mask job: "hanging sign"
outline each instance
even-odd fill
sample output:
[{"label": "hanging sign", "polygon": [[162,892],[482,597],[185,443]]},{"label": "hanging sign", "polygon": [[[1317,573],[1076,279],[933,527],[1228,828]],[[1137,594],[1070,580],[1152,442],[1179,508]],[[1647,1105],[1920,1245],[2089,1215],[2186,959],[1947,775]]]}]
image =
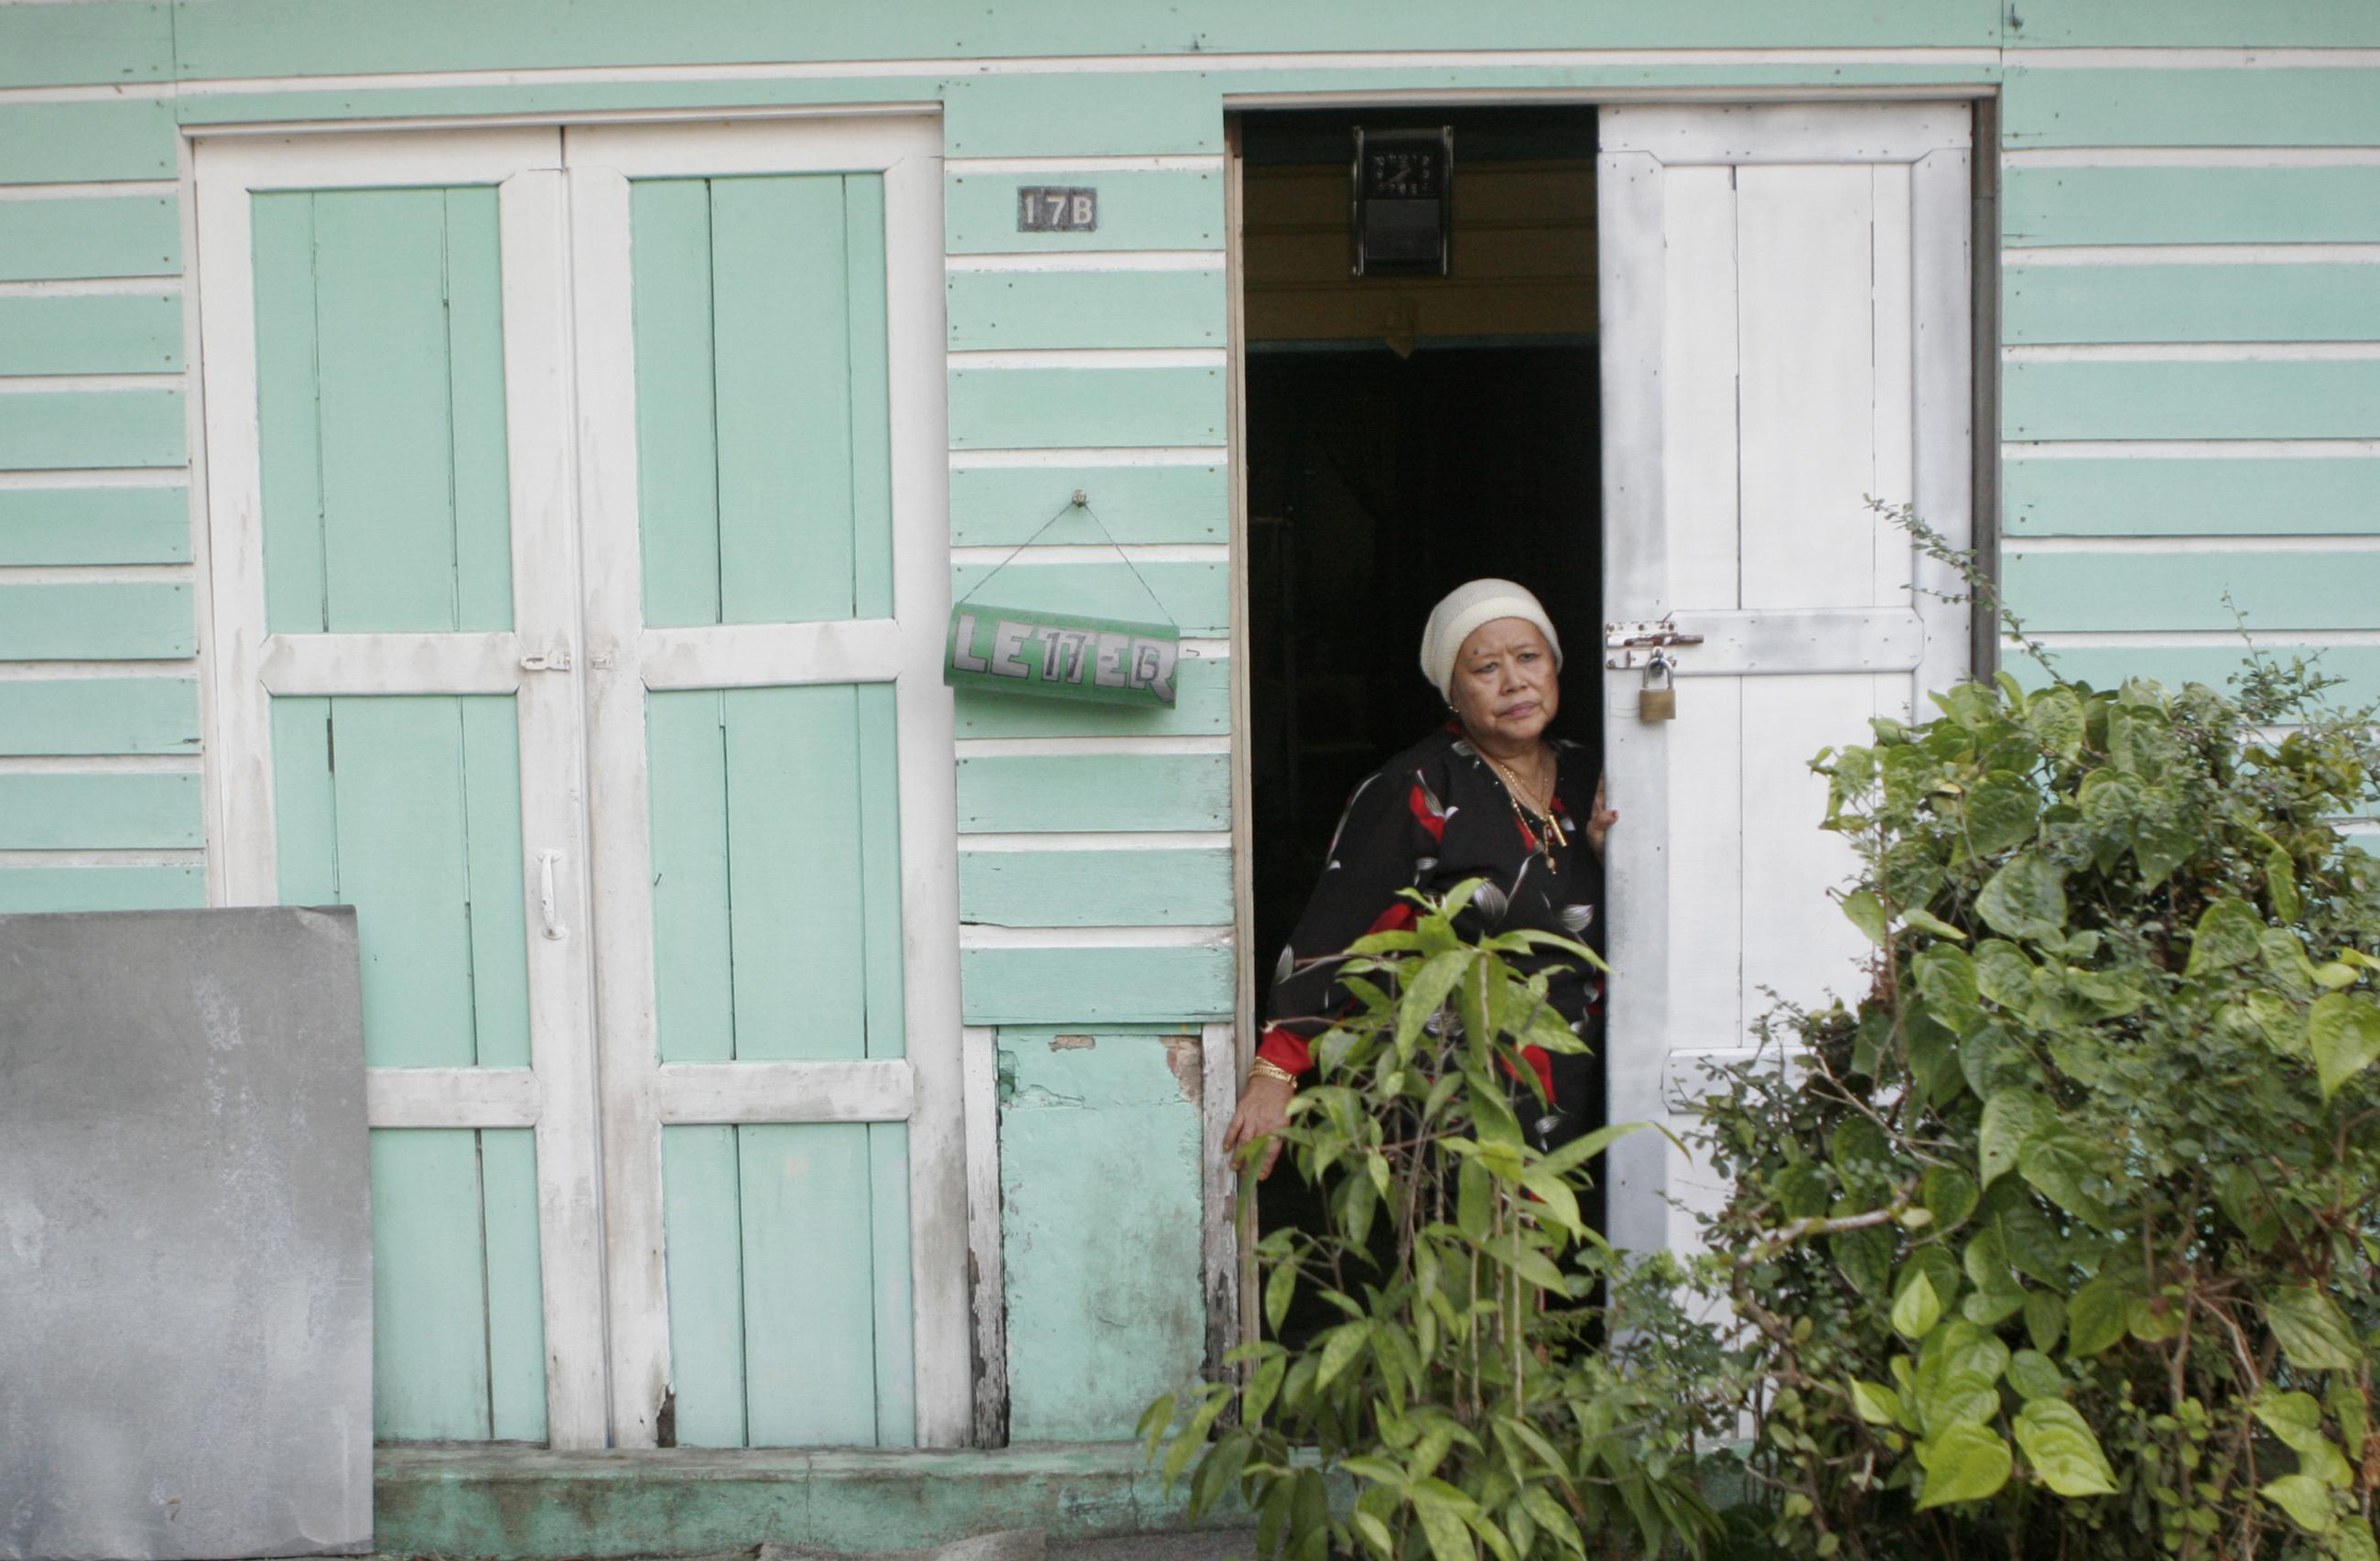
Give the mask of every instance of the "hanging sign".
[{"label": "hanging sign", "polygon": [[1125,704],[1172,706],[1175,701],[1175,672],[1179,652],[1179,632],[1173,626],[964,604],[954,609],[946,655],[945,682],[952,686]]},{"label": "hanging sign", "polygon": [[[1172,707],[1181,634],[1177,625],[976,604],[973,599],[1023,550],[1065,516],[1078,509],[1105,533],[1105,530],[1079,490],[1071,501],[980,581],[954,606],[946,645],[944,682],[953,687],[1131,705]],[[1111,535],[1108,542],[1161,615],[1164,608]]]}]

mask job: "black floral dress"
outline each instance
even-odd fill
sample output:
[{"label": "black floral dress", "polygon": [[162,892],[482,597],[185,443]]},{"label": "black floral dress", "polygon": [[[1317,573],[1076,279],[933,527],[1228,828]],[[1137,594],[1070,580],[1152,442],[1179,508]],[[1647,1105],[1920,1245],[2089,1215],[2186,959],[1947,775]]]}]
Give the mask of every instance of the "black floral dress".
[{"label": "black floral dress", "polygon": [[[1326,867],[1275,969],[1259,1055],[1296,1074],[1310,1067],[1308,1043],[1353,1004],[1337,978],[1340,954],[1366,933],[1412,926],[1418,908],[1401,892],[1410,886],[1434,895],[1473,877],[1484,880],[1456,921],[1466,937],[1535,928],[1599,947],[1600,869],[1583,827],[1591,816],[1598,767],[1582,744],[1553,740],[1558,761],[1555,816],[1569,844],[1555,844],[1516,806],[1496,769],[1451,724],[1399,755],[1357,786],[1334,834]],[[1573,957],[1550,952],[1512,957],[1517,969],[1548,973],[1548,998],[1590,1050],[1551,1057],[1533,1046],[1525,1052],[1563,1119],[1547,1126],[1549,1140],[1558,1141],[1601,1124],[1604,1113],[1600,1034],[1604,980]]]}]

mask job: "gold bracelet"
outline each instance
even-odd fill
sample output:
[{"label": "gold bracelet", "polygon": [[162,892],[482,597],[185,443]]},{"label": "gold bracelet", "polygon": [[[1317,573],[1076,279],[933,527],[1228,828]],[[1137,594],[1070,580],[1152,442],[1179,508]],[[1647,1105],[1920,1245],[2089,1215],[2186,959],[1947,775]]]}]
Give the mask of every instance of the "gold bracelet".
[{"label": "gold bracelet", "polygon": [[1293,1073],[1269,1059],[1259,1056],[1252,1061],[1250,1067],[1250,1078],[1263,1078],[1275,1079],[1287,1084],[1293,1092],[1297,1087],[1297,1078]]}]

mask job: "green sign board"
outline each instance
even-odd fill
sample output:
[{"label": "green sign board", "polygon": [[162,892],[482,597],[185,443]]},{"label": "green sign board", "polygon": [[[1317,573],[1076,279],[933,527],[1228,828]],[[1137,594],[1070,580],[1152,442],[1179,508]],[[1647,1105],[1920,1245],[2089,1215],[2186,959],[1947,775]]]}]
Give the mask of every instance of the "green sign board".
[{"label": "green sign board", "polygon": [[1172,706],[1175,701],[1175,670],[1179,654],[1179,631],[1174,626],[973,604],[962,602],[953,611],[946,650],[944,681],[952,687],[1145,706]]}]

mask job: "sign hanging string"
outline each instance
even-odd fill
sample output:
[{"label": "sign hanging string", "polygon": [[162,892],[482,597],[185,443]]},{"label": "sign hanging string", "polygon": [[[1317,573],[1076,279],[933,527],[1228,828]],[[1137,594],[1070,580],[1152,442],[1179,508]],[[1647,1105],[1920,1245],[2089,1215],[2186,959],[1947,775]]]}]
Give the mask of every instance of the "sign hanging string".
[{"label": "sign hanging string", "polygon": [[1068,503],[1058,510],[1024,542],[1015,547],[953,604],[963,607],[1017,556],[1071,512],[1079,508],[1097,526],[1107,544],[1129,571],[1165,623],[1179,627],[1123,549],[1088,505],[1085,491],[1076,490]]}]

